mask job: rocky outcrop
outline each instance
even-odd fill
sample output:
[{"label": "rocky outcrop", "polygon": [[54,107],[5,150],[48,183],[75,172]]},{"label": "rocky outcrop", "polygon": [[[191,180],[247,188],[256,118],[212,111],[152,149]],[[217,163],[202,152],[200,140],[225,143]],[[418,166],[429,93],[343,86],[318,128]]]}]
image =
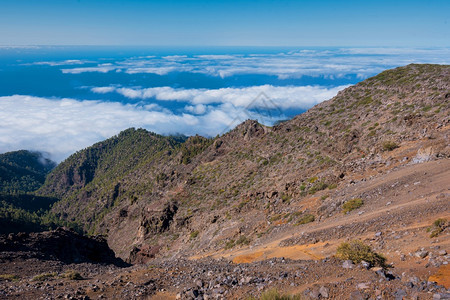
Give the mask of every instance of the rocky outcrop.
[{"label": "rocky outcrop", "polygon": [[1,258],[4,260],[22,258],[20,259],[37,258],[43,260],[51,260],[60,261],[64,263],[78,263],[87,262],[91,263],[112,264],[119,266],[127,266],[121,259],[116,258],[114,253],[108,246],[105,239],[102,236],[90,237],[83,236],[67,228],[60,227],[55,230],[51,231],[36,233],[21,233],[5,235],[0,235],[0,248]]}]

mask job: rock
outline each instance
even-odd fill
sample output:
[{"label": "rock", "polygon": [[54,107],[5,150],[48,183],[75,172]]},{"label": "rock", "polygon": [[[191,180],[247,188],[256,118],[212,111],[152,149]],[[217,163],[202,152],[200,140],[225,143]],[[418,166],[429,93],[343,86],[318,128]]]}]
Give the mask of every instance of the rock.
[{"label": "rock", "polygon": [[384,279],[388,281],[395,279],[395,276],[391,273],[390,272],[386,272],[385,270],[381,268],[377,268],[377,270],[375,271],[377,275],[378,275]]},{"label": "rock", "polygon": [[393,295],[394,296],[396,300],[402,300],[405,298],[403,297],[407,295],[407,294],[405,290],[399,289],[395,291]]},{"label": "rock", "polygon": [[358,289],[368,289],[369,287],[367,283],[359,283],[357,286]]},{"label": "rock", "polygon": [[199,296],[199,291],[195,289],[193,289],[187,292],[187,296],[190,297],[195,298]]},{"label": "rock", "polygon": [[382,233],[383,232],[377,232],[375,235],[375,237],[381,237]]},{"label": "rock", "polygon": [[313,289],[312,292],[311,290],[309,294],[310,298],[315,299],[319,299],[320,293],[318,289],[316,288],[317,289]]},{"label": "rock", "polygon": [[354,265],[352,261],[350,260],[345,260],[342,265],[343,268],[346,269],[350,269],[354,267]]},{"label": "rock", "polygon": [[324,287],[326,286],[321,286],[319,290],[319,292],[321,296],[321,297],[326,298],[330,297],[329,296],[329,292],[328,288]]},{"label": "rock", "polygon": [[414,255],[419,258],[423,259],[424,258],[428,255],[428,251],[422,250],[420,251],[415,252],[415,254]]},{"label": "rock", "polygon": [[361,266],[365,268],[366,269],[370,269],[371,265],[371,264],[365,261],[361,261]]},{"label": "rock", "polygon": [[447,252],[446,250],[440,250],[438,253],[438,255],[443,256],[444,256],[448,253]]},{"label": "rock", "polygon": [[450,299],[450,293],[446,292],[448,293],[443,292],[445,293],[437,293],[433,294],[433,298],[432,298],[433,300],[444,299]]},{"label": "rock", "polygon": [[196,286],[200,288],[203,287],[203,283],[202,280],[199,279],[195,281]]},{"label": "rock", "polygon": [[[20,233],[7,236],[0,236],[1,252],[14,252],[22,258],[26,259],[35,258],[50,260],[57,260],[66,263],[80,263],[84,262],[113,264],[119,266],[129,266],[121,260],[115,257],[115,253],[109,248],[105,238],[100,236],[88,237],[81,235],[70,229],[64,227],[60,227],[55,230],[24,235]],[[19,239],[20,243],[14,242]]]},{"label": "rock", "polygon": [[360,291],[355,291],[351,293],[349,299],[356,300],[363,300],[365,299],[361,293]]}]

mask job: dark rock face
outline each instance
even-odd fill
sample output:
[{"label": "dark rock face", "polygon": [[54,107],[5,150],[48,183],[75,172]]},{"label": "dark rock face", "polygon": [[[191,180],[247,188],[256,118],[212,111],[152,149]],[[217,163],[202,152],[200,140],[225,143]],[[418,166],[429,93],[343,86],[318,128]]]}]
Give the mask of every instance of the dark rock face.
[{"label": "dark rock face", "polygon": [[134,247],[130,254],[130,256],[128,260],[130,263],[137,264],[144,264],[146,263],[155,257],[158,253],[161,247],[159,246],[151,246],[145,245],[140,248],[138,247]]},{"label": "dark rock face", "polygon": [[177,203],[173,202],[166,203],[161,211],[153,211],[149,212],[149,216],[144,216],[141,225],[146,230],[145,234],[153,233],[151,234],[160,233],[168,230],[178,209]]},{"label": "dark rock face", "polygon": [[119,266],[127,266],[121,259],[116,258],[114,253],[108,246],[105,239],[99,236],[95,237],[86,237],[66,228],[61,227],[56,230],[38,233],[21,233],[5,235],[0,235],[0,252],[3,259],[22,258],[37,258],[45,260],[55,260],[67,263],[78,263],[87,262],[92,263],[113,264]]}]

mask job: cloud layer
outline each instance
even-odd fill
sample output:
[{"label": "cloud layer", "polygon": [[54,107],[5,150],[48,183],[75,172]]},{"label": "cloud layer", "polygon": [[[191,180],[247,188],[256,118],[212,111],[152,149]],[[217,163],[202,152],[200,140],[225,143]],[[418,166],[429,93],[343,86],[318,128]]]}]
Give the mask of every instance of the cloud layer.
[{"label": "cloud layer", "polygon": [[197,55],[145,56],[128,58],[112,63],[100,63],[96,65],[87,67],[63,68],[62,72],[68,74],[78,74],[86,72],[124,72],[130,74],[150,73],[160,75],[166,75],[173,72],[179,72],[198,73],[223,78],[236,75],[255,74],[276,76],[281,79],[294,78],[305,76],[322,76],[336,78],[343,77],[350,74],[355,75],[362,79],[387,69],[412,63],[450,63],[450,49],[417,49],[395,48],[342,48],[340,49],[314,49],[275,53],[271,54],[240,54],[218,55]]},{"label": "cloud layer", "polygon": [[[318,86],[290,86],[284,87],[269,85],[262,85],[242,88],[202,89],[177,89],[169,87],[139,88],[131,88],[108,86],[110,87],[95,87],[91,89],[92,92],[101,94],[112,93],[118,93],[130,99],[154,99],[162,101],[172,101],[187,102],[193,105],[224,104],[231,104],[236,107],[261,108],[266,108],[268,100],[274,106],[280,109],[307,109],[324,100],[329,99],[348,86],[340,86],[329,88]],[[266,98],[266,103],[257,97],[262,95]]]},{"label": "cloud layer", "polygon": [[[343,48],[339,49],[310,49],[294,51],[265,53],[151,56],[145,56],[83,59],[71,58],[52,61],[36,61],[25,65],[40,65],[62,71],[58,75],[66,80],[70,79],[70,89],[76,88],[53,98],[10,94],[17,93],[34,93],[18,91],[6,92],[0,99],[0,152],[24,149],[50,152],[55,160],[59,161],[76,151],[112,136],[129,127],[141,127],[158,133],[214,136],[223,133],[246,119],[252,118],[269,125],[294,113],[307,109],[320,102],[331,98],[346,86],[338,82],[356,82],[355,77],[363,79],[389,68],[412,63],[429,63],[450,64],[450,49],[359,48]],[[205,75],[215,77],[210,82],[220,82],[219,86],[230,86],[225,88],[207,88],[210,78],[192,86],[204,88],[177,87],[192,79],[201,81],[203,77],[182,74],[180,81],[170,87],[172,78],[178,79],[176,72]],[[280,82],[272,77],[254,76],[247,83],[239,77],[221,80],[233,76],[250,74],[275,76],[282,80],[287,79],[293,80]],[[304,85],[303,80],[295,80],[304,76],[312,77],[308,82],[329,84],[333,86]],[[161,82],[143,80],[149,73],[163,76]],[[43,79],[46,91],[59,83]],[[63,94],[84,99],[104,99],[98,101],[63,98]],[[256,85],[243,87],[231,87],[233,82]],[[87,96],[81,93],[80,88],[85,92],[89,89]],[[89,76],[74,76],[90,72]],[[131,102],[135,104],[126,104],[114,101]],[[340,78],[352,78],[348,80],[332,80]],[[274,86],[278,85],[293,84],[290,86]],[[53,95],[35,93],[42,96]],[[119,78],[124,81],[113,81]]]},{"label": "cloud layer", "polygon": [[[276,111],[276,115],[265,113],[276,108],[273,103],[295,102],[296,107],[309,107],[332,96],[338,89],[322,90],[322,97],[316,96],[305,102],[300,101],[309,97],[301,96],[300,87],[283,88],[268,86],[248,88],[248,95],[240,95],[238,90],[174,90],[170,88],[134,90],[129,94],[144,98],[147,93],[165,100],[174,100],[183,97],[187,103],[183,112],[175,113],[161,107],[154,103],[124,104],[116,102],[86,101],[71,99],[52,99],[20,95],[0,97],[0,153],[21,149],[35,150],[49,152],[53,160],[60,161],[76,151],[112,136],[129,127],[140,127],[162,134],[175,134],[180,133],[188,135],[198,134],[212,136],[223,133],[249,118],[256,119],[265,124],[270,124],[279,119],[285,118],[281,110]],[[254,110],[244,108],[262,88],[268,93],[275,91],[279,93],[274,99],[280,102],[272,102],[265,97],[256,101],[266,101],[266,110]],[[112,90],[108,87],[96,91],[122,92],[126,95],[131,89],[116,88]],[[305,87],[306,95],[313,95],[319,88]],[[238,98],[226,97],[227,91]],[[283,99],[279,97],[295,97]],[[287,103],[282,107],[290,107]]]}]

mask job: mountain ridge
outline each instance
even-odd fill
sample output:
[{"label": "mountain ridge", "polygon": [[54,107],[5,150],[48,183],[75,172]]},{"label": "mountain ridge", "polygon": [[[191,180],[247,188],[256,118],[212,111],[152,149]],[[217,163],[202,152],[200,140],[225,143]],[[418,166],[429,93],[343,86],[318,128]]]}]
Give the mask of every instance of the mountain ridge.
[{"label": "mountain ridge", "polygon": [[[128,146],[112,155],[111,166],[119,164],[129,165],[126,173],[120,168],[114,180],[100,180],[102,172],[109,172],[105,166],[85,166],[79,165],[73,176],[55,176],[63,167],[71,164],[72,156],[56,168],[39,191],[40,195],[55,195],[51,189],[64,179],[63,189],[69,194],[58,194],[63,199],[51,209],[58,217],[83,224],[87,232],[108,234],[110,246],[125,259],[134,248],[154,244],[159,248],[163,245],[185,248],[190,233],[199,231],[195,249],[217,249],[229,241],[243,235],[252,240],[257,239],[259,224],[275,215],[292,210],[290,203],[299,203],[309,195],[338,186],[349,173],[370,169],[375,164],[406,164],[412,162],[411,152],[429,151],[427,158],[449,157],[449,147],[446,141],[449,108],[448,97],[449,67],[436,65],[409,65],[384,72],[346,89],[330,100],[321,103],[304,113],[271,128],[249,120],[224,135],[211,139],[192,137],[184,142],[138,130],[139,134],[153,136],[159,143],[148,143],[141,152],[133,150],[131,140],[125,139]],[[234,224],[238,216],[248,216],[253,222],[248,226],[237,226],[235,232],[212,238],[209,227],[205,227],[205,220],[215,220],[211,226]],[[392,152],[405,152],[406,161],[383,160],[382,156]],[[299,215],[314,215],[320,219],[322,207],[318,204],[303,211]],[[112,139],[99,143],[76,154],[88,156],[102,147],[103,143],[109,144]],[[117,136],[122,136],[134,132],[129,130]],[[404,147],[412,141],[415,145]],[[128,149],[133,155],[126,156]]]}]

